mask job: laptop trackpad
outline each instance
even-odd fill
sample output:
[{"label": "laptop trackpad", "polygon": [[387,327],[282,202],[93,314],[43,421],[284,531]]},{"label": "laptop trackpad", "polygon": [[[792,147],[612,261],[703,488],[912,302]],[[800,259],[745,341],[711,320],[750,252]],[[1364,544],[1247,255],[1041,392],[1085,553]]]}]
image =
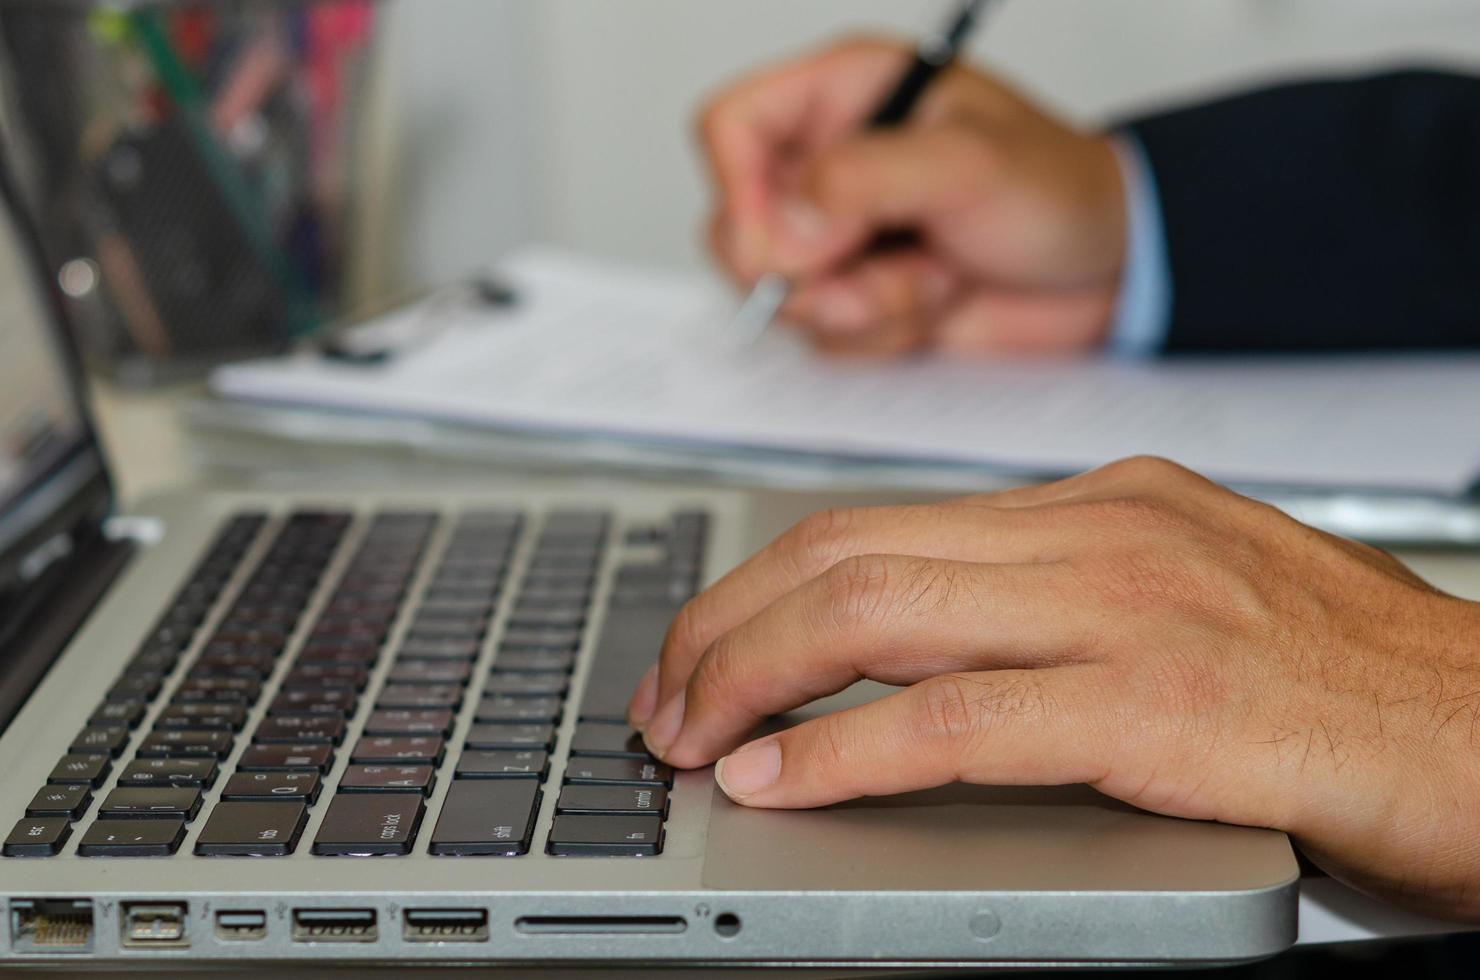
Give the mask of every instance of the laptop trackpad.
[{"label": "laptop trackpad", "polygon": [[[917,793],[853,801],[814,811],[770,811],[736,806],[715,789],[708,831],[703,886],[728,890],[810,889],[883,890],[1237,889],[1265,887],[1288,880],[1294,873],[1293,855],[1282,833],[1154,816],[1110,799],[1086,787],[982,787],[957,784]],[[779,728],[827,710],[865,701],[889,690],[860,684],[853,690],[783,719]]]}]

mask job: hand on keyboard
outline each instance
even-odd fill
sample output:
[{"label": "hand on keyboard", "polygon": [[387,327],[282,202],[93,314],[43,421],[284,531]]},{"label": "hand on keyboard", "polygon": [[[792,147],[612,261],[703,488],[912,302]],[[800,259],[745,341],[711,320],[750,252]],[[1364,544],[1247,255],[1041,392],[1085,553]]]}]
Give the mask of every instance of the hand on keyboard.
[{"label": "hand on keyboard", "polygon": [[[1351,884],[1431,913],[1480,920],[1480,839],[1474,831],[1480,785],[1474,745],[1480,717],[1480,606],[1436,592],[1384,553],[1316,531],[1167,462],[1128,460],[1064,482],[926,507],[834,512],[807,520],[687,605],[671,629],[658,670],[639,686],[630,714],[659,758],[685,768],[720,761],[719,783],[738,802],[761,807],[806,807],[963,781],[986,784],[1090,784],[1108,795],[1164,814],[1286,829],[1315,862]],[[905,687],[894,695],[742,745],[757,721],[844,688],[862,677]]]}]

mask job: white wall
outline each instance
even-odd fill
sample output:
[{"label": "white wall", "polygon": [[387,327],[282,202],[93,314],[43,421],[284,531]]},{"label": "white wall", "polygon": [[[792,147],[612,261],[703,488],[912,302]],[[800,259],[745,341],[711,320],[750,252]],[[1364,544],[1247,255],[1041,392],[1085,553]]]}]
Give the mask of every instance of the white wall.
[{"label": "white wall", "polygon": [[[408,69],[441,121],[436,136],[453,144],[423,164],[419,202],[407,230],[414,257],[495,253],[513,233],[640,260],[693,267],[704,261],[695,241],[707,193],[689,141],[691,112],[705,93],[738,71],[844,31],[876,27],[917,33],[942,19],[949,6],[941,0],[400,0],[419,10],[420,59]],[[1100,120],[1139,105],[1299,70],[1358,68],[1391,61],[1448,61],[1480,72],[1480,4],[1470,0],[1010,0],[985,27],[974,55],[1077,119]],[[505,161],[513,136],[502,125],[528,99],[523,163]],[[456,93],[427,79],[475,79]],[[494,43],[498,57],[475,57],[483,41]],[[451,136],[454,118],[464,130]]]}]

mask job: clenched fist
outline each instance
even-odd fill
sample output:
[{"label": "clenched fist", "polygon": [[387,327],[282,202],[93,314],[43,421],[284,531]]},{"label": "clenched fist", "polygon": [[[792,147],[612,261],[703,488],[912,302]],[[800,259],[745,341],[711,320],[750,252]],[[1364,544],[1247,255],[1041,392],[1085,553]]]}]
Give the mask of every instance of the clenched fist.
[{"label": "clenched fist", "polygon": [[[1097,348],[1107,336],[1119,290],[1127,223],[1122,175],[1109,139],[1062,123],[997,80],[959,65],[945,72],[904,127],[864,132],[861,127],[913,55],[905,45],[877,38],[848,41],[741,81],[715,98],[701,116],[701,137],[716,189],[710,243],[719,262],[743,286],[767,272],[782,272],[795,286],[782,316],[825,351],[887,355],[929,346],[959,351],[1070,351]],[[874,247],[883,236],[895,244],[886,250]]]}]

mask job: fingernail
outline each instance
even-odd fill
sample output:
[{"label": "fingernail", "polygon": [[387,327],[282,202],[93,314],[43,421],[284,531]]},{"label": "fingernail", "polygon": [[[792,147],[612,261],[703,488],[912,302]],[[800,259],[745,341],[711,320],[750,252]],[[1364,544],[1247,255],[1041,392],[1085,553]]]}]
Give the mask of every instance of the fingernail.
[{"label": "fingernail", "polygon": [[780,773],[782,760],[779,743],[774,739],[747,744],[719,761],[716,766],[715,777],[720,787],[730,798],[739,801],[776,783]]},{"label": "fingernail", "polygon": [[655,710],[658,692],[658,681],[659,663],[654,663],[644,674],[637,686],[629,706],[628,719],[631,726],[639,732],[643,731],[651,720]]},{"label": "fingernail", "polygon": [[661,759],[677,737],[682,726],[685,703],[685,692],[681,690],[657,711],[644,733],[644,741],[649,750]]},{"label": "fingernail", "polygon": [[871,319],[871,312],[865,299],[856,292],[849,289],[830,289],[817,295],[815,313],[819,326],[834,332],[856,332],[866,327]]},{"label": "fingernail", "polygon": [[801,244],[813,244],[825,238],[829,230],[829,223],[825,214],[815,206],[805,200],[793,198],[782,202],[779,209],[782,221],[789,235]]}]

